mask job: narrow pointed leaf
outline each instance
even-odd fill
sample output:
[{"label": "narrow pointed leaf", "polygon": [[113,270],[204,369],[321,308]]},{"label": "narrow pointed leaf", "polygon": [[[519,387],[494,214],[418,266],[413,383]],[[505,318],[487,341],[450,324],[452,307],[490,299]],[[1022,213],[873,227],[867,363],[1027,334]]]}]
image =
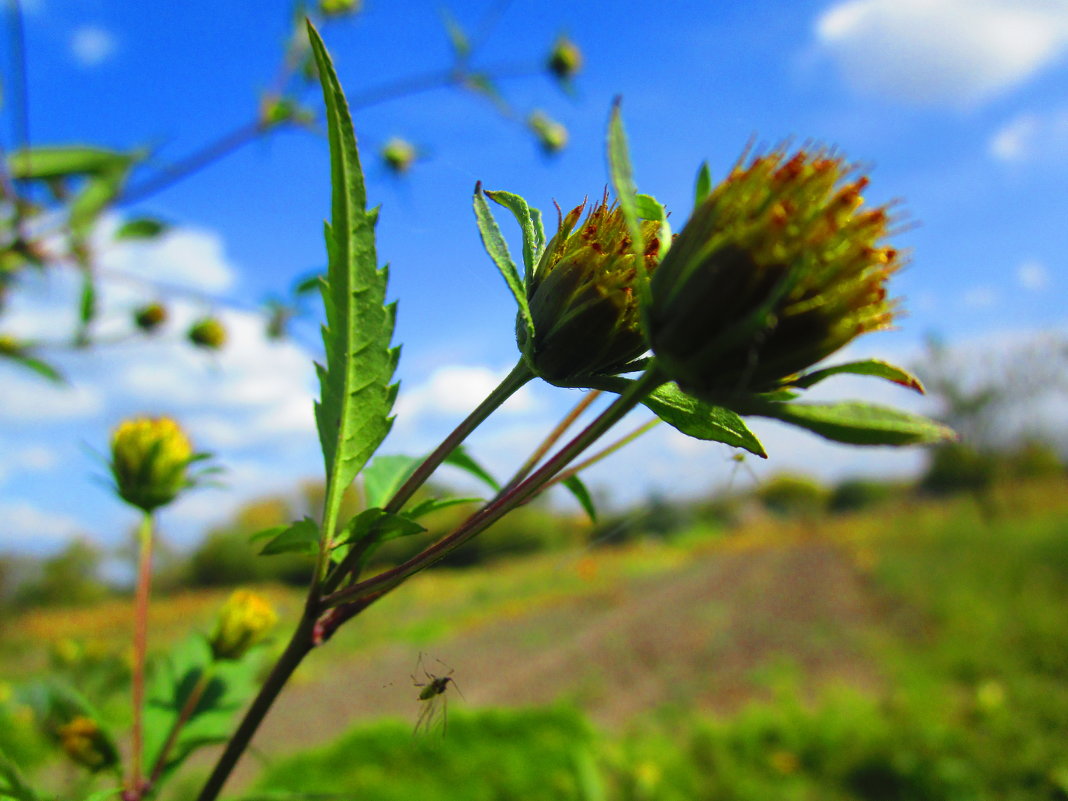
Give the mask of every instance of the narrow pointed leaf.
[{"label": "narrow pointed leaf", "polygon": [[523,240],[523,258],[525,269],[524,280],[529,284],[540,255],[540,249],[544,244],[544,231],[541,225],[541,215],[539,210],[531,208],[524,198],[516,194],[498,190],[493,191],[487,190],[484,195],[511,211],[521,228]]},{"label": "narrow pointed leaf", "polygon": [[2,353],[0,358],[6,358],[11,360],[49,380],[59,384],[66,384],[66,379],[56,368],[44,361],[25,353],[11,353],[13,354]]},{"label": "narrow pointed leaf", "polygon": [[86,146],[45,146],[14,152],[8,158],[8,168],[13,179],[50,179],[81,175],[103,174],[123,167],[131,161],[133,156],[127,153]]},{"label": "narrow pointed leaf", "polygon": [[712,188],[710,167],[707,162],[703,162],[699,169],[695,183],[695,198],[694,207],[699,206],[711,193]]},{"label": "narrow pointed leaf", "polygon": [[505,240],[490,210],[479,181],[475,186],[474,207],[477,224],[484,247],[500,272],[517,303],[520,316],[526,327],[529,339],[533,341],[534,329],[523,280],[519,275],[517,267],[510,254]]},{"label": "narrow pointed leaf", "polygon": [[273,534],[271,538],[261,550],[260,555],[267,556],[293,552],[308,555],[313,555],[317,552],[320,535],[319,526],[308,517],[284,527],[276,534],[277,527],[255,535],[249,540],[257,540]]},{"label": "narrow pointed leaf", "polygon": [[467,472],[485,483],[495,491],[500,491],[500,486],[496,479],[471,456],[462,445],[454,449],[443,463],[451,465]]},{"label": "narrow pointed leaf", "polygon": [[473,497],[450,497],[452,498],[434,499],[429,499],[418,504],[410,509],[405,511],[404,516],[412,520],[416,520],[421,517],[440,510],[454,506],[482,503],[484,499]]},{"label": "narrow pointed leaf", "polygon": [[837,365],[808,373],[790,382],[791,386],[803,389],[808,388],[833,375],[840,374],[847,374],[873,376],[885,379],[924,394],[925,390],[920,380],[905,369],[881,360],[871,359]]},{"label": "narrow pointed leaf", "polygon": [[391,347],[396,304],[385,304],[388,272],[377,267],[374,227],[377,210],[367,211],[365,187],[354,130],[346,100],[325,47],[316,29],[309,23],[308,32],[323,90],[331,154],[332,224],[325,227],[329,269],[321,287],[327,319],[323,331],[327,366],[318,366],[321,394],[315,413],[329,484],[340,488],[350,484],[384,439],[393,424],[390,414],[398,385],[391,383],[400,351]]},{"label": "narrow pointed leaf", "polygon": [[608,157],[611,182],[629,231],[635,252],[641,254],[644,250],[639,222],[637,195],[626,136],[621,118],[620,103],[617,98],[612,110],[608,133]]},{"label": "narrow pointed leaf", "polygon": [[442,20],[446,30],[447,35],[457,60],[462,62],[470,55],[471,47],[470,41],[462,27],[447,9],[441,9]]},{"label": "narrow pointed leaf", "polygon": [[946,426],[922,416],[887,407],[855,401],[830,404],[790,403],[767,403],[753,409],[752,413],[768,417],[799,426],[832,441],[858,445],[902,445],[933,444],[956,439],[955,433]]},{"label": "narrow pointed leaf", "polygon": [[591,495],[585,485],[577,475],[573,475],[563,480],[561,484],[570,491],[580,504],[592,522],[597,523],[597,515],[595,506]]},{"label": "narrow pointed leaf", "polygon": [[168,230],[170,226],[166,223],[155,218],[143,217],[128,220],[117,230],[114,237],[116,240],[147,239],[157,238]]}]

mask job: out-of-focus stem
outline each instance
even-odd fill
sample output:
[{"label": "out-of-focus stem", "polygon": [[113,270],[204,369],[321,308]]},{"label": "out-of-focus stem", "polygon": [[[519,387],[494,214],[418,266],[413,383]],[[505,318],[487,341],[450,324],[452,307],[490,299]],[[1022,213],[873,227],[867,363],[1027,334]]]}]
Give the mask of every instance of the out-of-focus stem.
[{"label": "out-of-focus stem", "polygon": [[565,481],[607,457],[644,434],[661,422],[659,418],[654,418],[629,433],[585,460],[560,473],[546,485],[545,489]]},{"label": "out-of-focus stem", "polygon": [[602,393],[598,390],[588,391],[584,396],[548,435],[545,439],[517,471],[515,475],[500,494],[504,494],[525,479],[533,469],[582,414]]},{"label": "out-of-focus stem", "polygon": [[132,679],[133,722],[131,756],[131,767],[127,793],[133,798],[140,798],[142,790],[142,767],[144,734],[143,725],[145,674],[151,570],[153,523],[151,512],[145,512],[138,530],[139,560],[135,600],[135,614]]}]

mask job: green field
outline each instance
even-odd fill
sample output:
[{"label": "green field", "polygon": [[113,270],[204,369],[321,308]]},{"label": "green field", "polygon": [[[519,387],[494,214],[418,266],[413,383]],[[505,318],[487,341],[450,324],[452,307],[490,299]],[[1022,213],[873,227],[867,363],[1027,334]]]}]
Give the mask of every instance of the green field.
[{"label": "green field", "polygon": [[[731,532],[698,528],[665,542],[551,553],[476,568],[426,574],[386,599],[310,657],[255,741],[260,760],[248,758],[231,786],[235,798],[335,797],[368,799],[886,799],[1068,799],[1068,492],[1062,480],[1005,488],[992,507],[964,498],[941,502],[901,501],[863,513],[782,523],[764,517]],[[123,604],[113,603],[75,612],[37,611],[4,628],[1,675],[16,685],[48,666],[48,651],[76,636],[101,652],[122,647],[129,613]],[[448,727],[412,735],[421,708],[410,676],[422,651],[432,672],[451,670],[463,696],[448,691]],[[152,611],[157,645],[210,618],[221,592],[165,598]],[[173,788],[172,798],[188,798],[208,762],[201,760]],[[273,598],[292,617],[300,596],[273,588]]]}]

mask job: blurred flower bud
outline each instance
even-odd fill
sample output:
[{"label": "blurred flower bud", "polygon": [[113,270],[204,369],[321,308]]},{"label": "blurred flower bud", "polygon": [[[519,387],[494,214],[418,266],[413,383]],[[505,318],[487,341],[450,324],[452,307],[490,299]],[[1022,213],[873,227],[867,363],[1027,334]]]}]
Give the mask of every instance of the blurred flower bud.
[{"label": "blurred flower bud", "polygon": [[138,328],[147,333],[152,332],[159,328],[167,320],[167,310],[163,305],[157,302],[153,302],[137,309],[134,314],[134,319]]},{"label": "blurred flower bud", "polygon": [[23,347],[18,339],[13,335],[4,333],[0,335],[0,356],[19,356],[23,351]]},{"label": "blurred flower bud", "polygon": [[195,458],[190,441],[176,422],[168,418],[135,418],[123,422],[113,432],[111,444],[112,459],[110,465],[118,493],[123,500],[147,512],[171,502],[181,490],[190,484],[187,474],[188,465]]},{"label": "blurred flower bud", "polygon": [[547,154],[555,154],[566,147],[568,140],[568,132],[565,126],[554,120],[541,111],[534,111],[527,119],[528,127],[535,135],[543,151]]},{"label": "blurred flower bud", "polygon": [[580,48],[566,35],[560,35],[555,42],[547,60],[546,65],[550,72],[558,79],[563,82],[568,81],[581,70],[583,58]]},{"label": "blurred flower bud", "polygon": [[659,222],[642,223],[647,248],[645,257],[636,257],[621,210],[607,206],[607,196],[578,224],[586,202],[560,217],[557,234],[551,239],[533,273],[526,293],[534,325],[534,341],[529,343],[525,326],[519,326],[519,347],[544,380],[561,385],[581,384],[584,376],[613,373],[641,356],[648,349],[640,329],[638,299],[633,285],[639,269],[652,273],[657,263]]},{"label": "blurred flower bud", "polygon": [[236,590],[221,608],[210,642],[213,656],[216,660],[238,660],[253,646],[262,640],[276,624],[278,619],[274,609],[266,599],[256,593],[246,590]]},{"label": "blurred flower bud", "polygon": [[325,17],[343,16],[343,15],[359,13],[362,7],[362,0],[320,0],[318,7],[319,13]]},{"label": "blurred flower bud", "polygon": [[729,176],[700,203],[664,258],[653,279],[647,321],[651,345],[661,369],[687,391],[709,402],[721,402],[736,396],[772,390],[866,332],[889,327],[895,304],[887,299],[885,282],[901,266],[898,251],[880,244],[888,232],[889,217],[885,206],[861,211],[866,177],[849,178],[851,170],[833,151],[801,149],[791,156],[782,147],[735,167]]},{"label": "blurred flower bud", "polygon": [[217,350],[223,347],[227,340],[227,330],[217,318],[208,317],[195,322],[190,328],[187,335],[190,342],[199,347],[212,350]]},{"label": "blurred flower bud", "polygon": [[411,167],[418,155],[416,149],[410,142],[394,136],[385,145],[380,152],[381,159],[389,170],[396,174],[405,174]]},{"label": "blurred flower bud", "polygon": [[118,760],[118,753],[110,739],[93,719],[79,715],[67,723],[57,727],[56,735],[63,751],[71,760],[94,773],[115,766]]}]

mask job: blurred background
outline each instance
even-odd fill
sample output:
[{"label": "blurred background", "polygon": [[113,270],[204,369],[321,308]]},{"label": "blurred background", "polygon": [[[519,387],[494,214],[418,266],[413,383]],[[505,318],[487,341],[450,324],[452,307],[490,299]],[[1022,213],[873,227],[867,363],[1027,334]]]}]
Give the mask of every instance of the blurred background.
[{"label": "blurred background", "polygon": [[[639,188],[667,205],[676,231],[687,219],[701,162],[720,180],[747,148],[813,142],[834,146],[871,175],[868,202],[893,204],[909,266],[891,282],[903,310],[896,330],[867,336],[838,357],[882,357],[917,371],[929,395],[845,378],[819,386],[820,398],[861,397],[937,416],[961,432],[961,442],[932,449],[845,449],[762,420],[753,424],[771,458],[758,461],[659,427],[585,475],[600,511],[595,523],[565,494],[526,507],[387,600],[313,657],[268,722],[234,787],[252,796],[287,789],[375,798],[1068,799],[1062,736],[1068,725],[1068,527],[1064,220],[1068,218],[1068,6],[1058,0],[863,0],[652,5],[482,0],[461,4],[364,2],[311,4],[351,102],[371,204],[381,204],[377,245],[399,305],[396,341],[403,343],[397,418],[384,452],[418,454],[429,449],[503,377],[516,358],[513,301],[480,244],[470,205],[475,182],[521,194],[547,217],[605,192],[604,129],[613,98],[620,96]],[[225,469],[219,484],[187,495],[161,518],[152,637],[160,650],[209,622],[231,586],[257,584],[291,622],[309,566],[296,556],[257,557],[248,535],[319,510],[321,461],[312,417],[320,308],[312,280],[326,265],[321,221],[329,215],[329,166],[317,92],[290,2],[154,4],[7,2],[0,137],[5,156],[0,338],[0,749],[64,786],[18,690],[43,669],[84,684],[123,715],[133,525],[129,512],[100,483],[110,428],[131,413],[172,414]],[[470,446],[492,473],[507,474],[582,395],[538,384],[520,392]],[[421,710],[411,676],[422,651],[429,674],[452,673],[447,736],[411,736]],[[78,153],[82,166],[46,174],[41,156]],[[407,557],[407,539],[379,552],[383,566]],[[437,513],[434,531],[463,519],[464,506]],[[441,482],[467,494],[466,477],[443,472]],[[516,254],[518,229],[498,216]]]}]

